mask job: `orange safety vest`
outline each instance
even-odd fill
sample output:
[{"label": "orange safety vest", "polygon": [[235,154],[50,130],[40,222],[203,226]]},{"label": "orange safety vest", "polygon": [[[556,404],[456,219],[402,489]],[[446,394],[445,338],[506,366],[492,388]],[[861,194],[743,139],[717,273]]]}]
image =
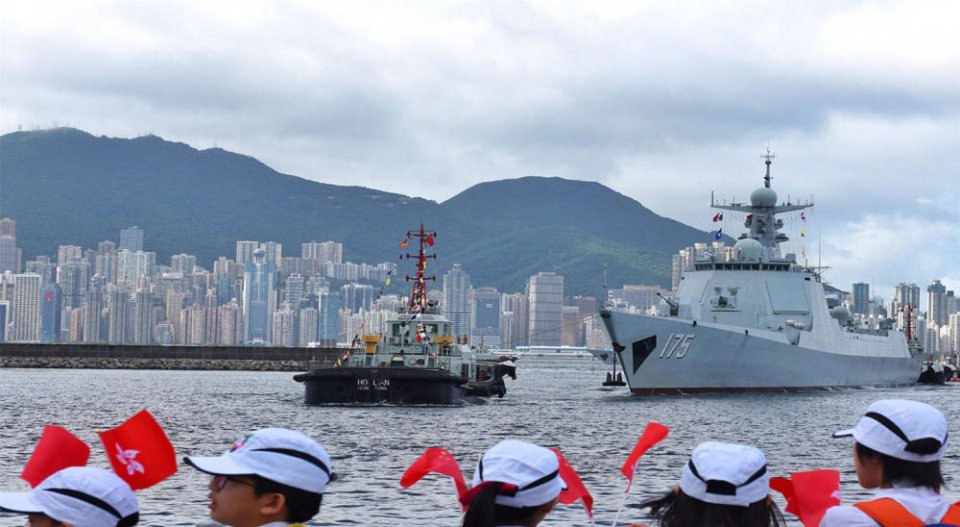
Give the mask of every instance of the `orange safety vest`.
[{"label": "orange safety vest", "polygon": [[[882,498],[852,505],[866,514],[882,527],[922,527],[928,524],[915,516],[897,501],[891,498]],[[960,502],[951,505],[947,512],[939,523],[949,525],[960,526]]]}]

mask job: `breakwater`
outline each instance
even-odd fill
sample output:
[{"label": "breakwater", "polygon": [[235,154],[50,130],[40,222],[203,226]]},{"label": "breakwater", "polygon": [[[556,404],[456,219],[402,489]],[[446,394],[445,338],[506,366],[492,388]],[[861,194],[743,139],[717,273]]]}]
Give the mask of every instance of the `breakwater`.
[{"label": "breakwater", "polygon": [[146,345],[5,343],[0,343],[0,368],[124,369],[169,370],[235,370],[258,371],[305,371],[313,368],[333,366],[343,349],[331,348],[249,347],[245,346],[168,346]]}]

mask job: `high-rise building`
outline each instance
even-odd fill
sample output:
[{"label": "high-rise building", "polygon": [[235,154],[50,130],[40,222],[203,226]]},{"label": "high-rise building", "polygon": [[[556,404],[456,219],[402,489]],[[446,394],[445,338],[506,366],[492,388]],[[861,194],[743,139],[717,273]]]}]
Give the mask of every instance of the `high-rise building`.
[{"label": "high-rise building", "polygon": [[908,305],[912,306],[914,309],[918,309],[920,304],[920,288],[914,283],[907,284],[902,282],[896,286],[894,298],[898,308]]},{"label": "high-rise building", "polygon": [[134,252],[126,249],[122,249],[117,253],[118,263],[117,278],[116,283],[120,287],[132,290],[145,287],[148,283],[149,278],[155,274],[156,270],[156,253],[140,251]]},{"label": "high-rise building", "polygon": [[338,264],[342,263],[343,245],[344,244],[332,241],[322,242],[323,243],[313,242],[303,243],[301,246],[301,257],[305,259],[314,259],[324,263],[334,263]]},{"label": "high-rise building", "polygon": [[116,284],[118,263],[116,247],[113,241],[103,241],[99,242],[95,259],[94,273],[103,276],[106,283]]},{"label": "high-rise building", "polygon": [[335,346],[338,340],[339,334],[339,314],[341,306],[341,300],[339,294],[323,291],[318,294],[318,322],[317,341],[323,346]]},{"label": "high-rise building", "polygon": [[527,294],[530,303],[529,346],[553,346],[560,345],[562,338],[561,329],[562,325],[563,289],[564,281],[563,277],[552,272],[542,272],[530,277],[527,286]]},{"label": "high-rise building", "polygon": [[61,306],[62,296],[60,288],[56,284],[52,283],[44,286],[41,291],[41,312],[41,341],[49,343],[60,341],[62,308]]},{"label": "high-rise building", "polygon": [[292,308],[290,304],[285,302],[278,310],[273,313],[272,321],[273,327],[271,333],[271,344],[275,346],[289,347],[297,345],[296,338],[298,334],[296,322],[296,313]]},{"label": "high-rise building", "polygon": [[578,306],[561,306],[561,340],[560,344],[564,346],[578,346],[582,341],[582,329],[580,321],[579,310]]},{"label": "high-rise building", "polygon": [[18,255],[18,250],[15,237],[4,234],[0,236],[0,273],[8,272],[16,274],[20,273],[20,263]]},{"label": "high-rise building", "polygon": [[946,288],[939,279],[935,279],[927,288],[928,298],[928,307],[927,320],[929,324],[934,324],[939,327],[948,323],[948,316],[946,300]]},{"label": "high-rise building", "polygon": [[354,283],[350,283],[342,286],[340,290],[340,299],[342,307],[349,310],[353,313],[358,313],[362,309],[369,311],[376,296],[376,291],[373,286],[365,284]]},{"label": "high-rise building", "polygon": [[243,289],[244,343],[270,343],[273,323],[273,314],[276,310],[277,303],[274,285],[276,268],[274,262],[266,258],[266,250],[258,249],[254,252],[252,260],[245,262]]},{"label": "high-rise building", "polygon": [[222,345],[237,345],[241,343],[243,338],[243,321],[242,314],[236,300],[231,300],[226,304],[222,305],[217,308],[218,328],[218,343]]},{"label": "high-rise building", "polygon": [[854,283],[852,287],[853,301],[853,308],[852,312],[856,314],[867,315],[869,310],[870,297],[869,294],[869,284],[865,283]]},{"label": "high-rise building", "polygon": [[0,235],[8,235],[12,237],[16,238],[16,221],[10,218],[0,218]]},{"label": "high-rise building", "polygon": [[120,250],[127,250],[134,252],[143,251],[143,232],[139,227],[133,226],[120,231]]},{"label": "high-rise building", "polygon": [[500,346],[511,349],[520,346],[525,346],[529,344],[529,299],[526,294],[520,293],[502,295],[501,320],[500,327],[501,333]]},{"label": "high-rise building", "polygon": [[318,341],[318,332],[319,326],[318,317],[319,311],[313,307],[299,309],[298,314],[298,337],[297,341],[299,346],[304,346]]},{"label": "high-rise building", "polygon": [[0,300],[0,342],[6,341],[8,324],[9,324],[10,302],[6,300]]},{"label": "high-rise building", "polygon": [[71,262],[81,260],[83,257],[83,252],[82,247],[71,245],[62,245],[58,247],[58,254],[57,263],[61,266]]},{"label": "high-rise building", "polygon": [[12,314],[13,328],[8,340],[16,342],[39,342],[41,333],[41,275],[32,274],[13,274],[13,287]]},{"label": "high-rise building", "polygon": [[90,268],[87,262],[82,260],[71,260],[60,264],[57,269],[57,284],[60,286],[62,294],[62,302],[64,309],[71,309],[80,307],[87,293],[88,288],[91,282]]},{"label": "high-rise building", "polygon": [[133,335],[132,339],[134,343],[143,344],[149,344],[153,342],[153,330],[155,323],[155,319],[153,307],[153,295],[150,291],[141,289],[136,292],[134,306]]},{"label": "high-rise building", "polygon": [[107,324],[108,328],[107,341],[110,343],[123,343],[127,342],[126,334],[127,324],[127,304],[129,297],[127,291],[116,287],[109,292],[108,319]]},{"label": "high-rise building", "polygon": [[495,288],[481,287],[474,291],[472,303],[472,314],[473,326],[471,331],[472,337],[471,341],[478,344],[482,343],[486,347],[500,347],[501,299],[501,295]]},{"label": "high-rise building", "polygon": [[236,242],[236,256],[235,260],[237,264],[243,266],[248,261],[252,261],[254,252],[260,247],[260,243],[256,241],[245,240]]},{"label": "high-rise building", "polygon": [[290,303],[294,309],[299,309],[300,303],[305,295],[305,281],[302,275],[295,273],[288,276],[285,281],[285,301]]},{"label": "high-rise building", "polygon": [[470,294],[471,284],[469,275],[461,269],[460,264],[454,264],[451,270],[442,276],[442,290],[441,313],[451,321],[452,334],[457,337],[469,337],[471,328],[471,313]]},{"label": "high-rise building", "polygon": [[34,260],[26,262],[25,268],[25,272],[39,274],[41,277],[41,283],[45,286],[49,285],[55,281],[56,277],[56,266],[48,256],[41,255]]},{"label": "high-rise building", "polygon": [[186,275],[189,274],[193,274],[195,268],[197,264],[197,259],[195,256],[181,253],[171,257],[171,272],[178,272]]},{"label": "high-rise building", "polygon": [[103,278],[97,274],[90,279],[90,285],[87,289],[87,293],[84,295],[82,307],[83,311],[83,342],[103,342],[106,337],[104,329],[105,325],[103,319],[103,305],[104,285]]}]

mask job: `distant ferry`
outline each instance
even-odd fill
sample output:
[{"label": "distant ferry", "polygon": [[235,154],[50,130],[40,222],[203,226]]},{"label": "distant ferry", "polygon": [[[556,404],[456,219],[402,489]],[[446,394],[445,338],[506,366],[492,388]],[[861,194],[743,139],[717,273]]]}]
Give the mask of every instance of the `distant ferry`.
[{"label": "distant ferry", "polygon": [[564,346],[517,346],[513,352],[520,358],[523,358],[525,362],[538,359],[549,360],[590,360],[596,357],[594,351],[586,347]]},{"label": "distant ferry", "polygon": [[770,165],[773,156],[767,153],[764,186],[752,192],[749,204],[711,205],[716,209],[746,213],[744,224],[746,229],[729,253],[714,254],[705,250],[698,252],[691,267],[683,271],[675,297],[663,299],[657,314],[622,313],[609,307],[600,312],[632,394],[671,394],[706,392],[791,391],[845,387],[906,385],[917,382],[922,358],[910,350],[904,334],[897,331],[856,329],[849,322],[850,316],[843,307],[829,309],[819,274],[797,263],[795,255],[781,255],[779,244],[787,240],[779,214],[804,210],[813,204],[780,203],[771,185]]}]

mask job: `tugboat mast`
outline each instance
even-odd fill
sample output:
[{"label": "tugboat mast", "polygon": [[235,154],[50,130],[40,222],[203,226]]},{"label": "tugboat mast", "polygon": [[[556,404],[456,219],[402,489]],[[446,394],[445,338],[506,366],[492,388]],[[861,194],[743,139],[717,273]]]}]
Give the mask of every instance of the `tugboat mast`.
[{"label": "tugboat mast", "polygon": [[424,276],[424,272],[427,266],[427,259],[436,258],[436,254],[426,254],[426,246],[432,247],[437,234],[435,231],[425,230],[423,224],[421,223],[419,230],[407,231],[407,240],[414,237],[419,238],[419,249],[417,255],[405,254],[405,258],[410,259],[417,258],[417,270],[414,277],[408,276],[404,277],[408,281],[413,281],[413,287],[411,296],[408,305],[408,313],[426,313],[428,304],[426,282],[428,280],[436,281],[436,275]]}]

